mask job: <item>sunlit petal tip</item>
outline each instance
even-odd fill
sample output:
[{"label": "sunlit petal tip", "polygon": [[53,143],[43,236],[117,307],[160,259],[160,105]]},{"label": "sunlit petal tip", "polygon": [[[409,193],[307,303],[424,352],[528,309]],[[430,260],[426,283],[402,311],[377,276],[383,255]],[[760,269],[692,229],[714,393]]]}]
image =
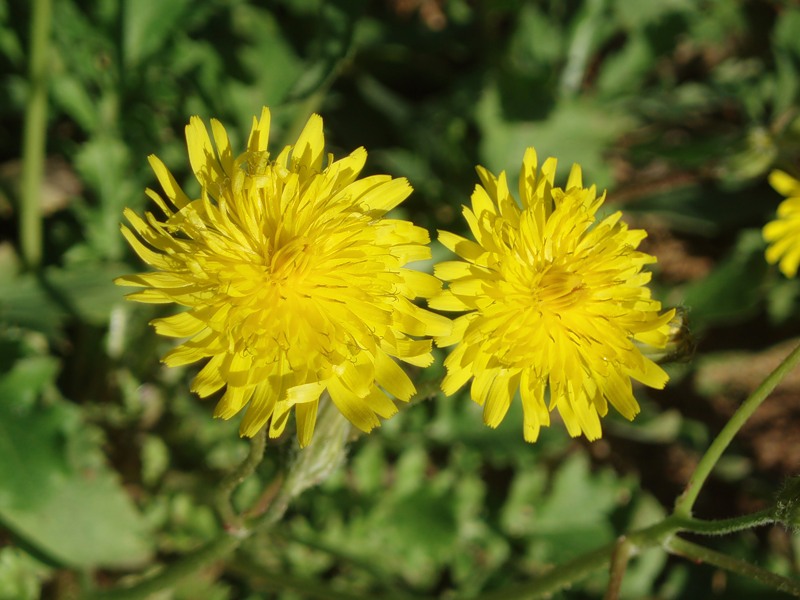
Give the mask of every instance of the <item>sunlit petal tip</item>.
[{"label": "sunlit petal tip", "polygon": [[770,172],[768,179],[771,186],[782,195],[786,197],[791,197],[800,195],[800,181],[782,170],[776,170]]},{"label": "sunlit petal tip", "polygon": [[535,173],[537,169],[538,165],[538,157],[535,148],[531,146],[526,148],[523,157],[523,162],[522,173],[526,176],[531,172]]},{"label": "sunlit petal tip", "polygon": [[769,182],[775,190],[787,197],[779,206],[776,219],[766,224],[762,230],[762,235],[768,246],[765,252],[765,257],[768,263],[773,264],[778,263],[779,269],[787,278],[795,277],[800,261],[800,210],[796,210],[800,204],[800,182],[789,174],[775,169],[769,176]]},{"label": "sunlit petal tip", "polygon": [[[583,188],[582,179],[582,169],[577,163],[572,166],[565,189],[568,190],[575,188]],[[590,193],[594,195],[592,191],[595,187],[590,188]]]},{"label": "sunlit petal tip", "polygon": [[253,117],[250,135],[248,139],[247,148],[248,152],[263,152],[267,150],[270,131],[271,119],[270,111],[267,107],[263,107],[260,118]]}]

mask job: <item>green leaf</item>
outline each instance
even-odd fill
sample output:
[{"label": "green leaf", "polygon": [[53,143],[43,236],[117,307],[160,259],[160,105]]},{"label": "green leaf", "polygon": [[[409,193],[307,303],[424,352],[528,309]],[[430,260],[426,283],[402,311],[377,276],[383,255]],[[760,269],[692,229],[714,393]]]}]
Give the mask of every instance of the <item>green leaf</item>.
[{"label": "green leaf", "polygon": [[57,337],[60,326],[67,313],[64,309],[48,295],[33,275],[26,275],[17,278],[13,281],[0,286],[0,323],[32,330],[38,331],[51,338]]},{"label": "green leaf", "polygon": [[10,25],[11,17],[9,14],[9,3],[4,2],[0,4],[0,53],[16,67],[21,70],[23,67],[25,59],[25,53],[16,31]]},{"label": "green leaf", "polygon": [[74,265],[65,269],[49,268],[40,277],[28,274],[16,278],[11,284],[0,286],[0,322],[41,332],[52,338],[56,337],[64,320],[69,317],[76,317],[84,322],[99,326],[107,323],[112,307],[123,301],[125,290],[113,284],[113,278],[128,272],[129,268],[116,263]]},{"label": "green leaf", "polygon": [[765,296],[764,283],[769,269],[763,254],[764,246],[760,231],[748,230],[741,235],[731,255],[719,264],[707,277],[684,288],[682,304],[690,308],[690,319],[697,330],[714,324],[735,322],[742,320],[755,311]]},{"label": "green leaf", "polygon": [[353,458],[351,464],[354,486],[361,493],[367,495],[379,494],[382,490],[387,468],[387,463],[383,447],[378,443],[368,440],[361,449]]},{"label": "green leaf", "polygon": [[548,495],[531,507],[533,515],[530,527],[532,531],[531,553],[540,561],[560,563],[612,540],[615,534],[610,519],[611,512],[619,505],[621,490],[626,488],[626,484],[615,477],[609,469],[595,474],[590,472],[588,458],[583,452],[570,455],[560,466],[553,476],[552,487]]},{"label": "green leaf", "polygon": [[41,584],[50,571],[49,568],[19,548],[11,547],[0,548],[0,600],[36,600],[42,597]]},{"label": "green leaf", "polygon": [[52,382],[58,370],[58,363],[55,358],[47,356],[33,356],[18,360],[9,372],[0,377],[0,397],[4,403],[13,403],[19,407],[30,408],[43,389]]},{"label": "green leaf", "polygon": [[800,59],[800,38],[797,34],[800,27],[800,10],[796,7],[787,7],[787,9],[780,12],[773,34],[773,42],[776,48],[783,49],[791,53],[795,58]]},{"label": "green leaf", "polygon": [[501,514],[501,523],[504,530],[508,535],[516,537],[535,533],[536,527],[536,506],[541,502],[544,492],[547,478],[544,467],[540,465],[533,465],[530,469],[520,471],[516,474],[507,499]]},{"label": "green leaf", "polygon": [[771,323],[779,325],[783,324],[798,313],[798,299],[800,299],[800,282],[796,279],[787,279],[781,274],[776,273],[774,277],[770,278],[769,284],[767,302],[767,310]]},{"label": "green leaf", "polygon": [[103,325],[107,323],[112,307],[123,301],[124,295],[130,291],[114,284],[113,279],[130,271],[130,267],[117,263],[94,263],[71,266],[65,269],[49,269],[46,274],[46,279],[55,294],[61,298],[82,321],[95,325]]},{"label": "green leaf", "polygon": [[508,122],[503,114],[498,86],[491,86],[486,91],[478,106],[478,118],[483,136],[481,147],[482,164],[494,172],[506,170],[511,181],[516,181],[526,147],[535,146],[541,162],[550,155],[559,159],[559,177],[565,178],[573,162],[580,164],[584,173],[584,181],[587,185],[595,183],[600,190],[609,186],[613,180],[610,166],[605,159],[605,154],[613,141],[634,124],[631,115],[609,106],[602,106],[597,103],[581,100],[561,102],[541,120]]},{"label": "green leaf", "polygon": [[516,29],[511,37],[509,45],[509,58],[516,71],[523,73],[540,74],[554,68],[563,57],[565,43],[563,32],[559,26],[540,9],[530,4],[524,4],[517,17]]},{"label": "green leaf", "polygon": [[598,89],[607,96],[618,95],[622,92],[627,93],[636,93],[641,87],[642,82],[653,67],[656,59],[653,49],[644,35],[635,31],[621,50],[603,61],[597,84]]},{"label": "green leaf", "polygon": [[125,246],[124,239],[119,232],[123,209],[127,206],[132,205],[135,198],[141,193],[130,175],[130,151],[127,145],[119,138],[109,134],[102,134],[83,144],[75,159],[75,165],[79,174],[96,193],[100,202],[96,208],[83,207],[75,211],[85,227],[87,240],[101,256],[113,259],[121,259]]},{"label": "green leaf", "polygon": [[85,131],[96,132],[100,121],[96,105],[96,101],[82,83],[79,78],[69,73],[61,73],[53,76],[50,85],[51,90],[56,106],[60,107],[66,114],[77,122]]},{"label": "green leaf", "polygon": [[[25,406],[24,397],[31,393],[29,380],[31,365],[23,361],[0,380],[3,397],[0,407],[0,487],[0,521],[32,546],[58,563],[73,567],[132,567],[148,561],[151,551],[141,518],[116,478],[104,463],[99,443],[100,433],[82,421],[77,408],[63,401],[49,406]],[[47,383],[54,373],[42,364],[39,385]]]},{"label": "green leaf", "polygon": [[[249,4],[242,3],[232,8],[230,17],[232,30],[238,41],[235,51],[235,62],[247,76],[243,78],[233,78],[225,84],[226,104],[239,119],[237,130],[244,133],[249,130],[251,116],[260,112],[261,106],[265,105],[274,107],[284,103],[297,80],[309,71],[310,66],[303,63],[278,19],[265,9]],[[219,87],[219,77],[203,84],[216,94]],[[222,75],[226,75],[230,67],[225,64]],[[275,110],[273,120],[279,115]]]},{"label": "green leaf", "polygon": [[189,4],[189,0],[172,0],[168,2],[144,2],[127,0],[124,5],[123,46],[126,68],[133,68],[154,54],[169,41],[174,38],[176,28]]},{"label": "green leaf", "polygon": [[714,186],[691,183],[681,187],[675,187],[666,192],[656,193],[626,206],[626,212],[659,217],[667,222],[671,229],[678,231],[711,238],[717,237],[724,233],[736,233],[743,228],[763,219],[764,207],[762,203],[753,201],[753,195],[761,192],[752,188],[745,188],[738,190],[727,190]]}]

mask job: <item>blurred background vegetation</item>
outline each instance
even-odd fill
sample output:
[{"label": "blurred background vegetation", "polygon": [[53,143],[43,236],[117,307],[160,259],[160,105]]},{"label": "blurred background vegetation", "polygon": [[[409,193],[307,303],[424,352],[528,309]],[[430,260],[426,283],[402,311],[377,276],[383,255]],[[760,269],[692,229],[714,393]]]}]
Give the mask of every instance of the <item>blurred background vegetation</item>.
[{"label": "blurred background vegetation", "polygon": [[[88,580],[106,586],[159,561],[167,561],[213,538],[221,527],[209,503],[221,478],[248,453],[234,422],[212,421],[213,401],[200,401],[187,391],[194,368],[167,370],[157,360],[171,345],[146,324],[163,309],[126,303],[111,278],[143,269],[118,232],[123,207],[146,208],[145,187],[157,185],[145,157],[155,152],[194,194],[182,130],[191,115],[222,120],[239,149],[263,104],[273,108],[272,149],[292,141],[311,111],[323,114],[329,147],[338,157],[363,144],[369,151],[367,170],[408,177],[416,190],[401,214],[430,229],[464,230],[459,211],[476,182],[476,163],[516,178],[525,146],[559,158],[562,177],[574,161],[584,167],[584,180],[609,190],[608,211],[623,209],[630,224],[649,229],[645,250],[657,256],[653,288],[666,305],[686,308],[697,352],[686,361],[668,366],[672,380],[664,392],[638,390],[642,413],[633,424],[611,415],[602,441],[571,440],[557,423],[534,446],[523,443],[519,405],[498,430],[487,429],[468,397],[445,398],[436,392],[442,364],[417,375],[428,396],[351,445],[348,464],[297,501],[277,527],[246,542],[233,559],[206,570],[159,599],[312,598],[314,585],[325,585],[319,597],[359,598],[432,595],[465,599],[527,580],[634,527],[654,522],[670,507],[709,442],[741,401],[781,359],[800,335],[800,282],[786,279],[764,262],[760,230],[781,199],[766,183],[766,173],[777,167],[796,174],[800,161],[800,6],[775,0],[545,0],[528,2],[467,0],[202,0],[58,0],[54,2],[47,124],[43,266],[35,273],[22,267],[18,221],[21,139],[28,88],[27,70],[31,9],[27,0],[0,1],[0,599],[72,598]],[[731,517],[766,506],[785,477],[800,472],[800,374],[790,376],[745,428],[703,492],[695,513],[702,518]],[[633,560],[623,586],[624,598],[780,598],[757,584],[670,557],[656,548]],[[712,541],[712,546],[785,575],[798,574],[800,538],[775,526]],[[256,501],[294,450],[291,435],[270,444],[265,462],[235,497],[242,506]],[[601,572],[557,597],[600,598],[607,576]],[[434,259],[446,252],[434,243]]]}]

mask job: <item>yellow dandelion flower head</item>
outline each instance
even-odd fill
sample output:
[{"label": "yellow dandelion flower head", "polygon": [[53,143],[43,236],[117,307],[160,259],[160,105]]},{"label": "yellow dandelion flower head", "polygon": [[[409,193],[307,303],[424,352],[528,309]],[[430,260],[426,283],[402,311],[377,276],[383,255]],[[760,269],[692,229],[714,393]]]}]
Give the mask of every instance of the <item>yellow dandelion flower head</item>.
[{"label": "yellow dandelion flower head", "polygon": [[574,165],[565,188],[554,188],[556,161],[550,157],[538,171],[536,151],[530,147],[524,156],[519,185],[522,207],[512,197],[504,171],[497,177],[478,166],[480,181],[463,213],[476,242],[447,232],[439,232],[439,240],[463,260],[439,263],[434,274],[449,282],[449,288],[430,301],[431,308],[466,312],[455,320],[452,334],[437,337],[438,345],[458,344],[446,360],[447,374],[441,387],[449,396],[471,380],[471,397],[484,408],[484,422],[493,428],[501,423],[518,389],[523,407],[525,440],[535,442],[542,426],[548,426],[552,409],[558,410],[571,436],[583,434],[591,440],[601,437],[601,422],[609,403],[630,420],[640,411],[632,391],[631,378],[660,389],[669,379],[663,370],[640,352],[640,344],[665,347],[674,310],[661,314],[661,306],[646,287],[651,275],[641,269],[656,258],[636,250],[646,232],[627,228],[618,212],[599,220],[596,214],[606,195],[597,197],[595,188],[583,188],[580,166]]},{"label": "yellow dandelion flower head", "polygon": [[772,187],[786,198],[779,206],[777,212],[778,218],[764,226],[762,234],[768,245],[765,256],[767,261],[771,264],[779,263],[779,268],[786,277],[794,277],[800,265],[800,181],[779,170],[773,170],[769,176],[769,181]]},{"label": "yellow dandelion flower head", "polygon": [[149,188],[146,192],[166,216],[162,222],[148,212],[143,218],[128,208],[124,213],[131,226],[121,230],[137,254],[157,271],[119,278],[119,284],[145,288],[128,296],[133,300],[152,303],[175,303],[189,310],[152,322],[159,334],[187,339],[166,354],[163,360],[169,367],[209,359],[194,380],[191,388],[203,398],[225,387],[214,416],[228,419],[248,405],[239,432],[250,437],[267,425],[271,437],[280,436],[294,407],[300,445],[310,443],[320,398],[325,390],[343,415],[366,432],[397,411],[392,399],[409,400],[416,388],[395,359],[423,367],[432,362],[430,335],[443,335],[452,329],[449,320],[414,305],[413,298],[436,295],[442,286],[434,276],[404,267],[408,262],[431,257],[427,231],[409,222],[383,217],[411,193],[409,182],[381,174],[358,179],[368,154],[361,147],[339,161],[324,155],[323,119],[313,114],[294,145],[273,156],[267,149],[271,113],[265,107],[259,119],[254,118],[245,153],[235,156],[221,122],[211,119],[213,143],[203,122],[194,116],[185,130],[191,166],[201,188],[200,198],[190,200],[158,157],[148,158],[167,199]]}]

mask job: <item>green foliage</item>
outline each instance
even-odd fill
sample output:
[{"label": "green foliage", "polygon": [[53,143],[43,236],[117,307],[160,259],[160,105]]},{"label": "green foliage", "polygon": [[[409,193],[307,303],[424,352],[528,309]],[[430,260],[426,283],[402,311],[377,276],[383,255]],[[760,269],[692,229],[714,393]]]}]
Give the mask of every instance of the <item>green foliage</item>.
[{"label": "green foliage", "polygon": [[[764,181],[773,167],[797,173],[800,145],[800,9],[788,3],[673,0],[653,3],[623,0],[525,2],[254,0],[161,1],[61,0],[54,2],[46,152],[66,164],[66,180],[49,168],[44,182],[57,203],[44,205],[44,268],[34,273],[21,269],[17,223],[21,125],[26,106],[30,3],[14,0],[0,6],[0,341],[0,599],[69,598],[73,588],[122,582],[128,570],[168,562],[216,538],[224,528],[212,507],[221,481],[248,453],[234,422],[212,421],[213,400],[201,402],[187,391],[195,368],[167,370],[157,360],[172,344],[156,337],[147,322],[166,313],[162,307],[127,305],[112,278],[143,269],[118,232],[124,207],[154,211],[143,190],[157,186],[146,156],[157,153],[191,194],[198,192],[186,159],[183,129],[191,114],[221,119],[239,149],[263,104],[272,107],[274,147],[291,141],[312,111],[323,113],[331,149],[338,157],[362,145],[370,152],[366,170],[408,177],[415,189],[401,215],[431,229],[464,230],[459,214],[476,182],[476,163],[516,178],[525,147],[559,158],[559,178],[575,163],[583,165],[584,181],[609,190],[609,207],[652,233],[647,251],[658,257],[653,286],[666,306],[684,306],[697,347],[696,359],[668,367],[673,380],[664,392],[636,391],[644,410],[633,424],[609,415],[604,440],[592,444],[571,440],[557,421],[534,446],[523,442],[518,401],[497,431],[483,426],[480,410],[463,395],[445,399],[438,391],[444,351],[431,369],[411,374],[425,394],[369,437],[352,441],[343,465],[338,454],[309,479],[294,483],[298,493],[336,468],[325,482],[299,496],[279,524],[243,544],[234,557],[207,568],[175,588],[173,598],[306,598],[316,589],[358,597],[476,597],[531,581],[580,554],[664,518],[694,463],[741,400],[775,364],[773,346],[800,333],[800,285],[764,263],[760,230],[781,199]],[[769,502],[782,477],[797,473],[797,383],[789,380],[779,403],[731,449],[697,508],[702,517],[723,518]],[[658,547],[633,558],[622,586],[622,598],[767,598],[763,585],[721,578],[717,571],[670,559]],[[777,529],[721,542],[718,548],[796,577],[798,538]],[[234,507],[267,506],[276,475],[298,459],[289,439],[271,442],[259,471],[234,494]],[[559,594],[558,598],[601,598],[609,577],[601,572]],[[446,253],[434,243],[435,259]]]},{"label": "green foliage", "polygon": [[0,494],[0,519],[15,534],[59,563],[75,567],[131,567],[140,565],[150,558],[150,547],[142,521],[117,479],[105,466],[99,446],[99,432],[85,426],[77,408],[63,402],[37,403],[29,396],[45,386],[51,386],[55,370],[54,360],[40,357],[20,360],[0,381],[0,390],[5,401],[0,406],[0,450],[4,458],[0,467],[0,480],[3,484]]}]

